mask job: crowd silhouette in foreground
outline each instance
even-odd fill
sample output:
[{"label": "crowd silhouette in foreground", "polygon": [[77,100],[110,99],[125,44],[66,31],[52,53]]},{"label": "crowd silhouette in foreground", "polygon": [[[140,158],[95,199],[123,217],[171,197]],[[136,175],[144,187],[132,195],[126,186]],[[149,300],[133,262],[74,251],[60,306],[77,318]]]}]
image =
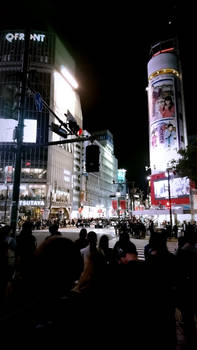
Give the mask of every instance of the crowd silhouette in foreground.
[{"label": "crowd silhouette in foreground", "polygon": [[104,346],[137,349],[178,349],[176,325],[177,309],[181,316],[185,338],[181,349],[197,349],[195,321],[197,309],[197,285],[196,281],[197,267],[197,232],[191,228],[185,231],[184,237],[180,237],[178,246],[175,254],[170,253],[167,247],[167,235],[165,229],[156,230],[152,229],[149,241],[144,250],[145,261],[138,260],[138,253],[136,247],[127,231],[123,228],[113,248],[109,248],[109,237],[104,234],[99,239],[94,231],[87,232],[86,228],[82,228],[76,241],[63,237],[57,226],[49,229],[50,235],[37,246],[36,239],[33,234],[31,224],[27,222],[23,224],[22,229],[15,239],[10,236],[10,226],[0,227],[0,271],[1,275],[0,290],[1,313],[0,318],[2,335],[13,334],[9,341],[20,344],[27,336],[30,343],[41,341],[47,346],[55,342],[56,348],[60,348],[62,341],[72,347],[81,346],[92,349],[96,346]]}]

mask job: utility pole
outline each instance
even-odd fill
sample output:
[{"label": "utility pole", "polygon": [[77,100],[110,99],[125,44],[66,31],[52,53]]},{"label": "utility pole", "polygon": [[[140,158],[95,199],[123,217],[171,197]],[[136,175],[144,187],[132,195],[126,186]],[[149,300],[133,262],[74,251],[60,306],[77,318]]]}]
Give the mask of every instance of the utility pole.
[{"label": "utility pole", "polygon": [[21,94],[20,101],[18,121],[16,136],[17,141],[16,142],[15,164],[14,168],[13,189],[12,197],[11,212],[11,222],[12,234],[15,236],[16,232],[18,213],[19,201],[20,189],[21,167],[22,154],[23,142],[24,122],[25,110],[26,90],[27,84],[28,66],[29,50],[30,28],[26,28],[25,33],[24,52],[23,57],[22,76],[20,94]]},{"label": "utility pole", "polygon": [[167,168],[168,182],[168,192],[169,206],[170,222],[170,236],[171,238],[172,230],[172,211],[171,200],[171,196],[170,181],[170,170],[171,169]]},{"label": "utility pole", "polygon": [[6,220],[7,208],[7,202],[8,198],[9,188],[7,182],[5,182],[7,188],[6,189],[5,206],[4,204],[4,221],[6,224]]},{"label": "utility pole", "polygon": [[135,199],[134,195],[135,191],[135,186],[134,188],[135,181],[130,182],[132,183],[131,196],[132,194],[132,211],[136,210],[135,209]]}]

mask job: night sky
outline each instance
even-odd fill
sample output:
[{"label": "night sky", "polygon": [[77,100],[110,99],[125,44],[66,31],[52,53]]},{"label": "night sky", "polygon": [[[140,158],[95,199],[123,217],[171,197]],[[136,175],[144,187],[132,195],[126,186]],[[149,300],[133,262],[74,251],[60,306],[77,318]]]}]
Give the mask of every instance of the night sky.
[{"label": "night sky", "polygon": [[13,5],[11,14],[9,5],[3,5],[3,12],[9,13],[8,17],[3,16],[0,26],[2,29],[21,28],[26,20],[34,26],[42,28],[42,24],[50,25],[60,36],[75,60],[77,69],[76,78],[79,83],[79,93],[83,112],[84,128],[91,132],[105,129],[109,129],[114,137],[115,155],[118,159],[119,168],[127,168],[127,180],[134,181],[136,186],[145,189],[146,185],[145,165],[149,165],[148,118],[148,109],[146,88],[148,84],[147,79],[147,66],[151,45],[174,36],[174,32],[178,36],[182,58],[183,76],[188,134],[197,134],[196,112],[195,108],[196,102],[195,86],[197,81],[196,64],[196,36],[197,30],[194,5],[187,6],[179,3],[176,6],[174,1],[156,2],[139,2],[135,5],[131,2],[114,2],[110,5],[107,1],[94,1],[89,4],[83,2],[70,4],[64,3],[64,10],[62,1],[42,1],[34,0],[31,4],[21,1],[19,5]]}]

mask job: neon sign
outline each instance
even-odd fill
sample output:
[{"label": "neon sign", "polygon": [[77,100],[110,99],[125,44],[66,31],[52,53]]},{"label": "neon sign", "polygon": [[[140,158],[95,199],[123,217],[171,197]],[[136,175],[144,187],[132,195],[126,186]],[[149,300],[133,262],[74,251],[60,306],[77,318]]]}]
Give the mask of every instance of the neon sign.
[{"label": "neon sign", "polygon": [[[25,34],[23,33],[7,33],[5,36],[6,40],[8,40],[10,42],[18,40],[24,40],[25,38]],[[32,33],[34,34],[30,34],[30,40],[31,40],[39,42],[44,42],[45,36],[45,34],[40,34]]]}]

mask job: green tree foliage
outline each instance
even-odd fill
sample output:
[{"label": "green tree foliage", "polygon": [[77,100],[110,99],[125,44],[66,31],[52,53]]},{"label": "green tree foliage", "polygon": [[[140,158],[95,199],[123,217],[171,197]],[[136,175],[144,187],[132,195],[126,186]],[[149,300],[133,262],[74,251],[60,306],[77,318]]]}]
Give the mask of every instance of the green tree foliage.
[{"label": "green tree foliage", "polygon": [[177,172],[182,176],[184,177],[185,176],[192,180],[197,184],[197,140],[192,144],[188,145],[186,149],[185,150],[181,150],[178,152],[181,156],[181,157],[178,162],[172,162],[175,167]]}]

